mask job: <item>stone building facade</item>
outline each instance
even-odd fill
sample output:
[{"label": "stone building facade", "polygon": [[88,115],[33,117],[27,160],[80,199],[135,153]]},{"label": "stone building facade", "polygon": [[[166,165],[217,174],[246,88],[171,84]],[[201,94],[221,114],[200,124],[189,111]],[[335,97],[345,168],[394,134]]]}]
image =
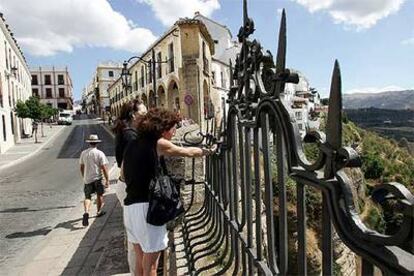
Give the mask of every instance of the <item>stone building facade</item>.
[{"label": "stone building facade", "polygon": [[15,105],[19,100],[24,101],[28,99],[31,95],[30,71],[24,56],[17,42],[5,21],[3,14],[0,13],[0,153],[4,152],[16,143],[20,141],[21,137],[31,133],[31,121],[28,119],[21,119],[17,117],[14,111]]},{"label": "stone building facade", "polygon": [[56,68],[54,66],[50,67],[39,67],[30,69],[31,75],[32,95],[39,97],[41,103],[46,104],[58,109],[62,110],[73,109],[73,86],[71,78],[67,67],[63,68]]},{"label": "stone building facade", "polygon": [[[203,22],[214,41],[214,53],[211,60],[211,84],[212,88],[216,92],[211,94],[213,102],[217,103],[221,102],[224,103],[227,98],[230,87],[230,60],[234,66],[237,55],[241,51],[240,44],[234,38],[229,28],[205,16],[198,12],[196,12],[193,18]],[[221,119],[222,115],[223,104],[216,104],[214,108],[214,112],[217,119]]]},{"label": "stone building facade", "polygon": [[88,86],[84,89],[82,97],[83,98],[85,107],[88,114],[94,114],[103,117],[110,109],[110,99],[108,89],[120,76],[122,68],[122,64],[116,62],[106,61],[98,64],[94,73],[91,81]]},{"label": "stone building facade", "polygon": [[[129,67],[131,87],[127,90],[123,88],[121,78],[114,82],[109,88],[111,108],[112,114],[118,116],[122,105],[125,101],[138,97],[149,107],[155,106],[155,100],[157,97],[157,105],[179,112],[184,118],[190,118],[198,123],[203,123],[207,104],[216,97],[211,95],[217,92],[212,88],[211,81],[212,76],[211,67],[211,62],[214,51],[214,42],[203,22],[196,19],[180,19],[142,55],[142,60],[138,60]],[[153,82],[153,72],[149,69],[153,59],[152,53],[154,49],[156,65],[155,76],[155,92]],[[220,102],[213,102],[214,105],[220,105]]]}]

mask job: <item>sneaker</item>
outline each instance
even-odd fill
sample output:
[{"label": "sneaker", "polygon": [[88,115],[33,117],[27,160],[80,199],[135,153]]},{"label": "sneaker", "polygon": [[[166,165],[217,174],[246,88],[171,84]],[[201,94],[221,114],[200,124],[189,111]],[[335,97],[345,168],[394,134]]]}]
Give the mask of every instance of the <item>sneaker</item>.
[{"label": "sneaker", "polygon": [[89,216],[89,214],[88,213],[84,213],[82,223],[83,226],[88,226],[89,224],[89,220],[88,222]]}]

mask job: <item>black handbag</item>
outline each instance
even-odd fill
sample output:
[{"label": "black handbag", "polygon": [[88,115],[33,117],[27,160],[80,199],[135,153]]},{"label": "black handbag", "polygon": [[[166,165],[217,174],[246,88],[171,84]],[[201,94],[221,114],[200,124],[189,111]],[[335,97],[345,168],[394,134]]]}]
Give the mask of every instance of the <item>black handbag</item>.
[{"label": "black handbag", "polygon": [[149,224],[157,226],[161,226],[174,219],[184,212],[184,207],[181,201],[179,193],[179,189],[176,184],[176,182],[168,173],[166,167],[164,158],[162,157],[158,161],[155,177],[151,181],[149,187],[149,205],[146,219]]}]

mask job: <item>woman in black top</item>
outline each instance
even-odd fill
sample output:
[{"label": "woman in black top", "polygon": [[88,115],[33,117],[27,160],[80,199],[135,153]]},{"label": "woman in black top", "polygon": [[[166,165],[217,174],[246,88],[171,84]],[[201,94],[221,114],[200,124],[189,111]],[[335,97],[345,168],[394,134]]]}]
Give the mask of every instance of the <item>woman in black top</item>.
[{"label": "woman in black top", "polygon": [[148,206],[149,185],[151,180],[155,175],[155,171],[157,166],[157,158],[164,156],[199,157],[212,153],[214,151],[193,147],[180,147],[175,145],[170,141],[175,133],[176,125],[180,120],[179,115],[173,112],[162,109],[155,108],[150,110],[147,114],[137,119],[137,130],[139,134],[137,139],[128,144],[124,154],[123,167],[127,188],[126,189],[127,195],[124,201],[124,221],[129,241],[133,242],[136,255],[136,275],[156,275],[156,270],[159,257],[161,253],[167,246],[168,240],[166,226],[155,226],[151,225],[146,222],[146,217]]},{"label": "woman in black top", "polygon": [[121,167],[124,151],[127,144],[131,141],[136,139],[137,135],[135,127],[133,126],[133,122],[136,117],[140,115],[144,115],[147,111],[146,107],[137,98],[124,104],[121,108],[121,113],[112,131],[116,134],[115,141],[115,155],[118,167]]}]

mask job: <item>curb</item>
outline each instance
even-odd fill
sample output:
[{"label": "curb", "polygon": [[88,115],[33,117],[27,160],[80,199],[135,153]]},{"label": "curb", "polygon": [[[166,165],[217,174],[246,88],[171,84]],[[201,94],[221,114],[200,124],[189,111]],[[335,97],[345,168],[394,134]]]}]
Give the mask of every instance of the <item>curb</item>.
[{"label": "curb", "polygon": [[20,163],[30,158],[36,154],[53,140],[57,137],[56,136],[62,132],[65,127],[63,127],[60,129],[55,133],[45,142],[35,150],[32,152],[13,161],[9,162],[9,163],[2,166],[0,166],[0,171]]}]

